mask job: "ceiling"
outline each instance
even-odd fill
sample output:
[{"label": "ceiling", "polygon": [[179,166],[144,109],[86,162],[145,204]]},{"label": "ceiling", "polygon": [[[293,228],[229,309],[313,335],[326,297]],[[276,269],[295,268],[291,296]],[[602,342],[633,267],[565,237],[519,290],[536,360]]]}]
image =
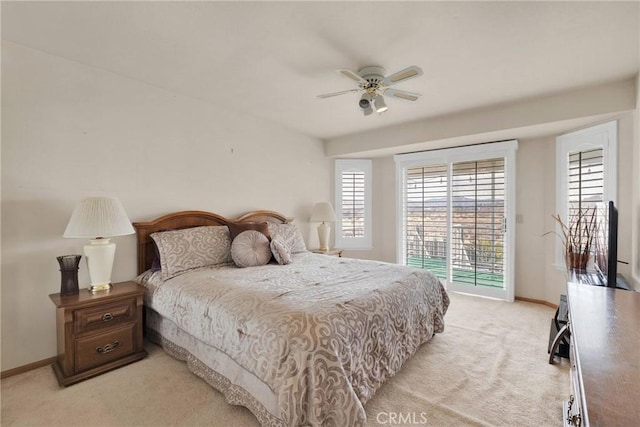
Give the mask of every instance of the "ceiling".
[{"label": "ceiling", "polygon": [[[476,108],[634,76],[639,71],[639,2],[221,2],[1,2],[3,39],[231,109],[246,114],[270,120],[316,138],[327,139]],[[400,84],[395,87],[424,94],[417,103],[392,99],[387,114],[364,117],[357,107],[358,94],[318,100],[318,94],[349,89],[355,84],[334,71],[343,67],[355,71],[366,65],[381,65],[390,73],[415,64],[424,70],[423,76]]]}]

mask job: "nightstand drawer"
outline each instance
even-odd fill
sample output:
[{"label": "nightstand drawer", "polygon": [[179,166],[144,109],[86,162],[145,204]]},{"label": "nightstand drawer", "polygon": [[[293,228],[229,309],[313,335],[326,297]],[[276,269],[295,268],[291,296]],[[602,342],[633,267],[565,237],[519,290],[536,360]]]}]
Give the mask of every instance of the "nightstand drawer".
[{"label": "nightstand drawer", "polygon": [[134,321],[136,318],[136,299],[132,298],[114,303],[97,307],[78,310],[74,311],[74,328],[76,333],[84,332],[106,327],[110,327],[113,325],[128,321]]},{"label": "nightstand drawer", "polygon": [[118,359],[134,351],[134,329],[135,325],[133,324],[109,332],[90,336],[76,341],[76,367],[76,373],[97,366],[102,365],[110,361]]}]

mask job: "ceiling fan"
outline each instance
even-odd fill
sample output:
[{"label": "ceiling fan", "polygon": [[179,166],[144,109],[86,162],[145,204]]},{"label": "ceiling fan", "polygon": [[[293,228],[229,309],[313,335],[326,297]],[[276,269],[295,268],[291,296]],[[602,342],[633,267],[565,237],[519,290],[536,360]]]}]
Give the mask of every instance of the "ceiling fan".
[{"label": "ceiling fan", "polygon": [[385,77],[385,68],[378,66],[368,66],[360,69],[357,73],[350,70],[342,69],[337,71],[358,83],[358,88],[337,92],[318,95],[318,98],[326,98],[351,93],[362,93],[358,105],[365,116],[372,114],[374,110],[380,114],[384,113],[388,108],[384,100],[384,96],[392,97],[410,101],[416,101],[421,95],[416,93],[390,88],[390,86],[400,83],[423,74],[422,69],[416,66],[411,66]]}]

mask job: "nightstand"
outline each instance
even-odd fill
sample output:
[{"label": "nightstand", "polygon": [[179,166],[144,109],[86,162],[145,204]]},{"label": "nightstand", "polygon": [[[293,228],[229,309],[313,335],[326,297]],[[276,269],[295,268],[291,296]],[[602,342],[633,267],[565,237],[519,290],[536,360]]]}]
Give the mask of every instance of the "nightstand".
[{"label": "nightstand", "polygon": [[310,251],[314,253],[320,254],[337,257],[342,257],[342,254],[343,250],[334,248],[335,249],[330,249],[326,251],[321,251],[318,249]]},{"label": "nightstand", "polygon": [[133,281],[115,283],[110,290],[93,293],[81,288],[77,295],[62,296],[52,293],[50,297],[56,306],[58,357],[52,368],[60,385],[65,386],[72,384],[139,360],[147,356],[147,352],[143,349],[143,323],[142,316],[144,288]]}]

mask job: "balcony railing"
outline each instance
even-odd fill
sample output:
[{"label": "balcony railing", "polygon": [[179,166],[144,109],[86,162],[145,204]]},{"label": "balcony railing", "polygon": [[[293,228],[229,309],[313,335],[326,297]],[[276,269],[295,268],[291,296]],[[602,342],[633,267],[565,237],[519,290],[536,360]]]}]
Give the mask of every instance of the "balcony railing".
[{"label": "balcony railing", "polygon": [[[502,242],[487,242],[479,241],[477,246],[467,243],[462,243],[460,239],[454,246],[451,256],[452,279],[456,282],[469,283],[484,286],[501,288],[504,286]],[[447,279],[447,242],[442,239],[423,239],[418,234],[408,236],[406,243],[407,247],[407,265],[432,271],[436,276],[442,279]],[[460,228],[457,233],[465,233]]]}]

